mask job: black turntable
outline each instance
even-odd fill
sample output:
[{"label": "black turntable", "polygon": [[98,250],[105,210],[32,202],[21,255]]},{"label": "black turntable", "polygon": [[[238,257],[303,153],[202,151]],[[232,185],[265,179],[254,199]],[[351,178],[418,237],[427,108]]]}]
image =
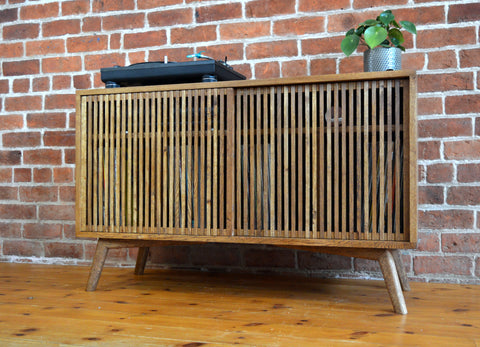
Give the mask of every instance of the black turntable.
[{"label": "black turntable", "polygon": [[101,69],[101,80],[105,83],[107,88],[165,84],[188,83],[237,80],[242,80],[246,77],[232,69],[234,68],[224,62],[211,59],[203,60],[183,62],[151,62],[139,63],[124,67],[119,66]]}]

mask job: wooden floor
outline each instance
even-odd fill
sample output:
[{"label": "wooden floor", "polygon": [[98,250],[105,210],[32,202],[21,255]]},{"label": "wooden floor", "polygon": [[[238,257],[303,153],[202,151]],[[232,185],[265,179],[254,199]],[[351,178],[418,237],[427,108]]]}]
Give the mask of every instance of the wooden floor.
[{"label": "wooden floor", "polygon": [[89,268],[81,267],[0,263],[0,346],[75,345],[132,346],[215,346],[224,345],[287,346],[401,345],[450,346],[480,346],[480,286],[412,283],[412,291],[405,294],[409,314],[405,316],[394,314],[383,281],[304,279],[299,277],[225,274],[183,271],[147,270],[145,276],[133,276],[133,269],[117,268],[105,268],[96,292],[84,292]]}]

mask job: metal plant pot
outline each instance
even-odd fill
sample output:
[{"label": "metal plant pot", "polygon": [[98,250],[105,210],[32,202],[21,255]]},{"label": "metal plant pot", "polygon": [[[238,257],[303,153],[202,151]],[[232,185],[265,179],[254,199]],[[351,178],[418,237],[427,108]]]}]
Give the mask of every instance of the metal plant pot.
[{"label": "metal plant pot", "polygon": [[380,71],[397,70],[401,70],[401,55],[402,51],[396,47],[377,47],[373,49],[369,49],[364,52],[364,72]]}]

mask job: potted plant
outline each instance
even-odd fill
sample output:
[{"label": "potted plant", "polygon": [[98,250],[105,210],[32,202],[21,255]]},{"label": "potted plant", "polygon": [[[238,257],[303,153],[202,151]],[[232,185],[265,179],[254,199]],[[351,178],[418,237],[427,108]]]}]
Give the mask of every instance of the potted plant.
[{"label": "potted plant", "polygon": [[363,44],[369,47],[364,53],[364,71],[374,71],[397,70],[401,69],[401,52],[406,50],[402,45],[405,41],[402,33],[400,29],[404,29],[412,34],[416,34],[416,27],[412,22],[406,21],[396,21],[392,11],[386,10],[379,15],[376,19],[369,19],[362,23],[355,29],[350,29],[341,43],[341,48],[346,56],[350,56],[357,48],[359,44]]}]

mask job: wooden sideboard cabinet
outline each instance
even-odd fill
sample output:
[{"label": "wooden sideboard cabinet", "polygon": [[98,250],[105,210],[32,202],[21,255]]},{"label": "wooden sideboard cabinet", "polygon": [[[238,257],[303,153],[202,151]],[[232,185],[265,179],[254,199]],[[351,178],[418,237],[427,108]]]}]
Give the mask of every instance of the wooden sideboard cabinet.
[{"label": "wooden sideboard cabinet", "polygon": [[408,71],[395,71],[262,80],[168,85],[77,91],[76,147],[76,236],[98,238],[97,249],[86,290],[95,290],[109,248],[140,247],[135,272],[143,273],[150,246],[163,244],[228,243],[261,244],[378,260],[395,311],[403,314],[407,312],[402,291],[409,289],[399,250],[416,247],[417,230],[416,74]]}]

